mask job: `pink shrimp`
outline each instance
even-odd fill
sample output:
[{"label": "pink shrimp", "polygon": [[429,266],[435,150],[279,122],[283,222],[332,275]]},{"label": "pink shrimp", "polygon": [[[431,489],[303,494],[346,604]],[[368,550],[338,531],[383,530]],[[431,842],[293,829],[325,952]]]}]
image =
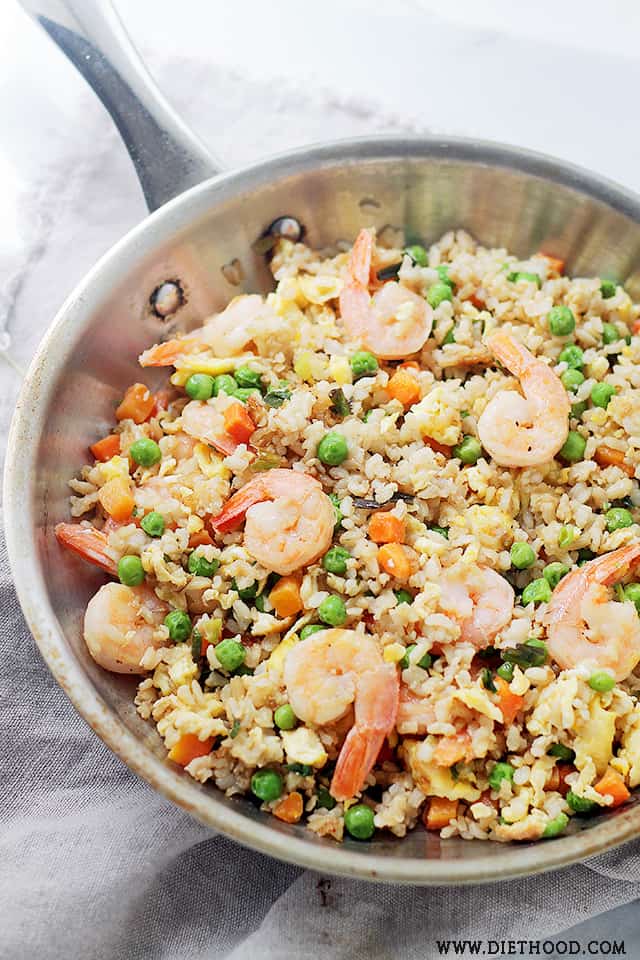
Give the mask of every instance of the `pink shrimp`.
[{"label": "pink shrimp", "polygon": [[510,584],[497,572],[487,567],[476,567],[470,568],[460,565],[444,572],[441,584],[440,608],[459,623],[461,640],[469,642],[479,649],[487,645],[503,627],[507,625],[512,617],[514,602],[514,591]]},{"label": "pink shrimp", "polygon": [[335,522],[335,509],[329,497],[323,492],[321,483],[310,475],[293,470],[276,468],[253,478],[231,497],[219,514],[210,520],[211,528],[218,533],[224,533],[237,527],[245,520],[244,546],[251,556],[267,569],[285,575],[311,563],[327,551],[331,543]]},{"label": "pink shrimp", "polygon": [[223,416],[213,403],[192,400],[184,407],[181,417],[184,432],[189,436],[199,441],[207,443],[224,456],[231,456],[236,450],[239,444],[225,432]]},{"label": "pink shrimp", "polygon": [[112,672],[126,674],[139,674],[147,672],[139,664],[147,648],[162,646],[165,641],[161,636],[156,636],[155,631],[163,622],[170,608],[146,585],[133,588],[120,583],[111,582],[101,587],[88,603],[84,623],[84,639],[91,656],[101,667]]},{"label": "pink shrimp", "polygon": [[55,534],[60,544],[74,552],[90,563],[100,567],[110,574],[115,576],[117,572],[117,564],[108,551],[108,538],[106,533],[89,526],[84,526],[78,523],[58,523],[55,528]]},{"label": "pink shrimp", "polygon": [[555,589],[546,613],[549,653],[564,670],[584,665],[610,671],[618,682],[625,679],[640,661],[640,619],[633,601],[618,602],[611,599],[607,587],[619,582],[640,560],[640,543],[635,543],[618,549],[589,561],[563,578]]},{"label": "pink shrimp", "polygon": [[183,355],[210,350],[218,357],[228,357],[235,356],[251,343],[255,335],[259,333],[261,320],[272,318],[273,311],[258,294],[239,296],[233,299],[223,311],[209,318],[202,327],[190,331],[187,335],[156,344],[142,353],[139,358],[140,366],[173,366]]},{"label": "pink shrimp", "polygon": [[384,663],[379,647],[371,636],[344,629],[328,629],[314,634],[293,647],[285,659],[284,678],[290,703],[295,713],[303,722],[318,726],[336,723],[354,706],[354,722],[342,745],[330,788],[331,795],[338,801],[349,799],[360,792],[387,736],[395,726],[398,707],[399,688],[398,671],[394,665]]},{"label": "pink shrimp", "polygon": [[363,228],[355,241],[348,264],[348,280],[341,292],[339,302],[342,319],[349,337],[359,342],[379,358],[394,359],[403,358],[420,350],[429,336],[433,325],[433,311],[425,299],[395,280],[387,282],[371,296],[368,289],[374,242],[371,231]]},{"label": "pink shrimp", "polygon": [[400,693],[396,725],[399,734],[408,734],[425,735],[428,731],[429,726],[437,721],[434,707],[429,699],[415,695],[408,687],[403,684],[400,689]]},{"label": "pink shrimp", "polygon": [[482,445],[499,465],[510,467],[530,467],[550,461],[562,447],[568,435],[570,404],[567,393],[560,379],[547,363],[531,354],[529,350],[503,331],[497,330],[486,343],[493,355],[519,379],[524,396],[513,390],[502,390],[491,398],[478,420],[478,434]]}]

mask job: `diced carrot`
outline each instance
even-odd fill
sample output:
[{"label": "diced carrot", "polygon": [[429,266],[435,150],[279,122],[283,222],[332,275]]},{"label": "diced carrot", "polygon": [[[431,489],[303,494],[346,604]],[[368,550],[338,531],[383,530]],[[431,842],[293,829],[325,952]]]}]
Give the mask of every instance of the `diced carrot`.
[{"label": "diced carrot", "polygon": [[127,521],[131,516],[135,503],[130,484],[128,480],[122,477],[115,477],[110,480],[99,490],[98,499],[106,513],[117,521]]},{"label": "diced carrot", "polygon": [[405,368],[398,368],[389,381],[386,390],[390,397],[399,400],[406,409],[416,403],[420,398],[421,391],[420,386],[415,377]]},{"label": "diced carrot", "polygon": [[296,576],[283,576],[274,586],[269,595],[269,599],[279,617],[284,618],[290,617],[302,610],[303,605],[300,593],[300,579]]},{"label": "diced carrot", "polygon": [[175,391],[167,389],[161,389],[154,394],[154,406],[152,410],[152,415],[155,416],[159,413],[167,410],[170,403],[175,394]]},{"label": "diced carrot", "polygon": [[616,807],[624,803],[630,798],[630,793],[625,784],[622,775],[612,767],[608,767],[601,779],[594,785],[594,789],[603,796],[610,796],[614,799],[610,807]]},{"label": "diced carrot", "polygon": [[446,767],[450,767],[457,763],[463,759],[471,759],[470,755],[471,749],[471,739],[468,733],[463,733],[450,736],[442,736],[433,751],[432,758],[434,763],[439,766]]},{"label": "diced carrot", "polygon": [[426,445],[428,446],[436,452],[441,454],[450,459],[452,454],[452,447],[445,445],[428,436],[424,436],[423,439]]},{"label": "diced carrot", "polygon": [[542,257],[548,262],[550,271],[560,274],[564,273],[565,263],[564,259],[539,251],[537,255]]},{"label": "diced carrot", "polygon": [[91,453],[97,461],[106,462],[114,456],[120,453],[121,448],[120,443],[120,436],[115,434],[111,434],[93,444],[90,448]]},{"label": "diced carrot", "polygon": [[255,430],[255,425],[242,403],[236,402],[228,406],[225,410],[223,415],[225,430],[228,435],[238,443],[247,443],[249,439]]},{"label": "diced carrot", "polygon": [[511,691],[509,683],[499,676],[495,676],[494,682],[497,688],[499,701],[498,705],[503,715],[503,722],[506,724],[512,723],[515,717],[521,708],[525,698],[516,694]]},{"label": "diced carrot", "polygon": [[186,766],[194,759],[200,757],[205,756],[211,752],[214,742],[213,737],[202,741],[194,734],[183,734],[177,742],[171,749],[168,754],[168,758],[174,762],[182,766]]},{"label": "diced carrot", "polygon": [[155,398],[147,386],[140,383],[134,383],[126,391],[122,401],[116,410],[116,418],[120,421],[126,419],[131,419],[137,424],[144,422],[150,417],[155,405]]},{"label": "diced carrot", "polygon": [[477,309],[481,310],[485,309],[486,305],[484,298],[475,291],[468,299]]},{"label": "diced carrot", "polygon": [[297,792],[292,792],[285,798],[279,802],[273,810],[274,816],[287,823],[297,823],[301,818],[303,811],[303,798],[301,794]]},{"label": "diced carrot", "polygon": [[636,473],[632,465],[625,463],[625,451],[605,445],[600,445],[594,454],[594,458],[599,465],[604,467],[612,465],[620,467],[629,477],[633,478]]},{"label": "diced carrot", "polygon": [[405,525],[404,521],[391,513],[383,511],[378,511],[371,515],[369,521],[368,530],[370,539],[379,544],[390,543],[400,543],[404,542],[405,534]]},{"label": "diced carrot", "polygon": [[188,545],[191,549],[204,545],[211,545],[214,541],[208,532],[204,529],[192,534],[189,539]]},{"label": "diced carrot", "polygon": [[427,806],[423,814],[423,822],[427,830],[439,830],[448,825],[457,815],[458,801],[439,797],[432,797],[429,801]]},{"label": "diced carrot", "polygon": [[381,546],[378,551],[377,557],[379,565],[385,572],[399,580],[404,581],[410,577],[412,570],[412,566],[405,550],[399,543],[388,543]]}]

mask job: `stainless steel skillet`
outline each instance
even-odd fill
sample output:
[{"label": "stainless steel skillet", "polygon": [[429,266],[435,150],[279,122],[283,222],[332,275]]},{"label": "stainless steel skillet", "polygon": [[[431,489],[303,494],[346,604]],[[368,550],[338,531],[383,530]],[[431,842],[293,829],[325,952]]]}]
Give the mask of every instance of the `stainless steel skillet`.
[{"label": "stainless steel skillet", "polygon": [[394,225],[429,242],[451,227],[464,226],[486,244],[505,246],[523,256],[540,248],[565,258],[573,275],[616,275],[636,298],[640,293],[640,198],[574,166],[519,149],[464,139],[386,137],[315,145],[225,175],[156,91],[108,3],[97,0],[34,0],[24,4],[85,76],[112,115],[130,153],[152,213],[100,260],[63,305],[42,343],[21,393],[11,430],[5,480],[5,516],[12,569],[25,616],[50,669],[87,722],[121,759],[162,793],[217,830],[257,850],[319,870],[388,881],[419,883],[471,883],[537,872],[580,860],[636,836],[640,830],[639,805],[573,825],[569,836],[539,845],[516,846],[441,840],[418,829],[403,839],[377,838],[370,845],[349,841],[340,846],[262,815],[247,799],[227,799],[211,787],[202,787],[167,763],[158,735],[134,713],[131,682],[100,671],[88,657],[81,639],[81,614],[101,577],[71,556],[62,556],[51,534],[54,523],[67,517],[67,480],[86,459],[86,445],[109,427],[115,402],[125,386],[141,375],[135,359],[142,349],[174,327],[189,328],[241,290],[267,290],[271,279],[254,242],[276,218],[289,214],[299,219],[314,247],[353,237],[362,225]]}]

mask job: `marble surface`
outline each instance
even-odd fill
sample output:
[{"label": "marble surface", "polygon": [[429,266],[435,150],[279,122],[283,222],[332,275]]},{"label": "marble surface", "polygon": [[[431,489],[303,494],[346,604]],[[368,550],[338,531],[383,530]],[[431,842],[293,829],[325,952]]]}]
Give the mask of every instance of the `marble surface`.
[{"label": "marble surface", "polygon": [[[118,5],[133,37],[170,100],[230,167],[311,140],[390,130],[445,131],[520,144],[573,160],[640,191],[639,138],[632,119],[633,94],[639,85],[640,7],[632,0],[602,3],[547,0],[516,4],[511,0],[456,0],[446,6],[437,0],[380,0],[373,6],[360,0],[327,0],[321,5],[283,0],[274,6],[251,0],[232,5],[193,0],[178,7],[167,0],[121,1]],[[0,36],[0,223],[0,454],[23,373],[43,333],[67,293],[105,250],[146,213],[128,160],[107,117],[72,68],[11,0],[3,0]],[[640,952],[640,920],[633,905],[573,930],[571,935],[605,937],[624,931]]]}]

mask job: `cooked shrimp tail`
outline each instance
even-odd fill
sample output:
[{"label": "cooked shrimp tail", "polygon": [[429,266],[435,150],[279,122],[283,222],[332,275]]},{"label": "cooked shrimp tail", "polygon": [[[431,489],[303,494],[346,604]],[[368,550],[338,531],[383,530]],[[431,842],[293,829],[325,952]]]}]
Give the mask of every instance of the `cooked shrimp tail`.
[{"label": "cooked shrimp tail", "polygon": [[361,791],[368,775],[374,765],[386,737],[394,729],[398,711],[399,690],[398,669],[390,664],[385,664],[376,669],[363,673],[358,680],[355,703],[355,723],[347,735],[339,755],[330,788],[331,795],[338,801],[349,799]]},{"label": "cooked shrimp tail", "polygon": [[55,528],[55,534],[60,544],[74,552],[90,563],[100,567],[110,574],[115,576],[117,572],[117,564],[108,551],[108,538],[103,532],[91,527],[87,527],[74,523],[58,523]]},{"label": "cooked shrimp tail", "polygon": [[565,576],[555,589],[548,607],[545,620],[548,630],[548,646],[550,654],[563,669],[571,669],[583,665],[609,670],[618,681],[625,679],[640,661],[640,619],[632,601],[618,602],[609,596],[607,588],[623,579],[640,560],[640,543],[620,548],[588,562]]},{"label": "cooked shrimp tail", "polygon": [[196,352],[202,348],[202,344],[196,339],[186,337],[184,338],[175,338],[155,345],[143,352],[138,359],[141,367],[162,367],[175,365],[179,358],[186,354]]}]

